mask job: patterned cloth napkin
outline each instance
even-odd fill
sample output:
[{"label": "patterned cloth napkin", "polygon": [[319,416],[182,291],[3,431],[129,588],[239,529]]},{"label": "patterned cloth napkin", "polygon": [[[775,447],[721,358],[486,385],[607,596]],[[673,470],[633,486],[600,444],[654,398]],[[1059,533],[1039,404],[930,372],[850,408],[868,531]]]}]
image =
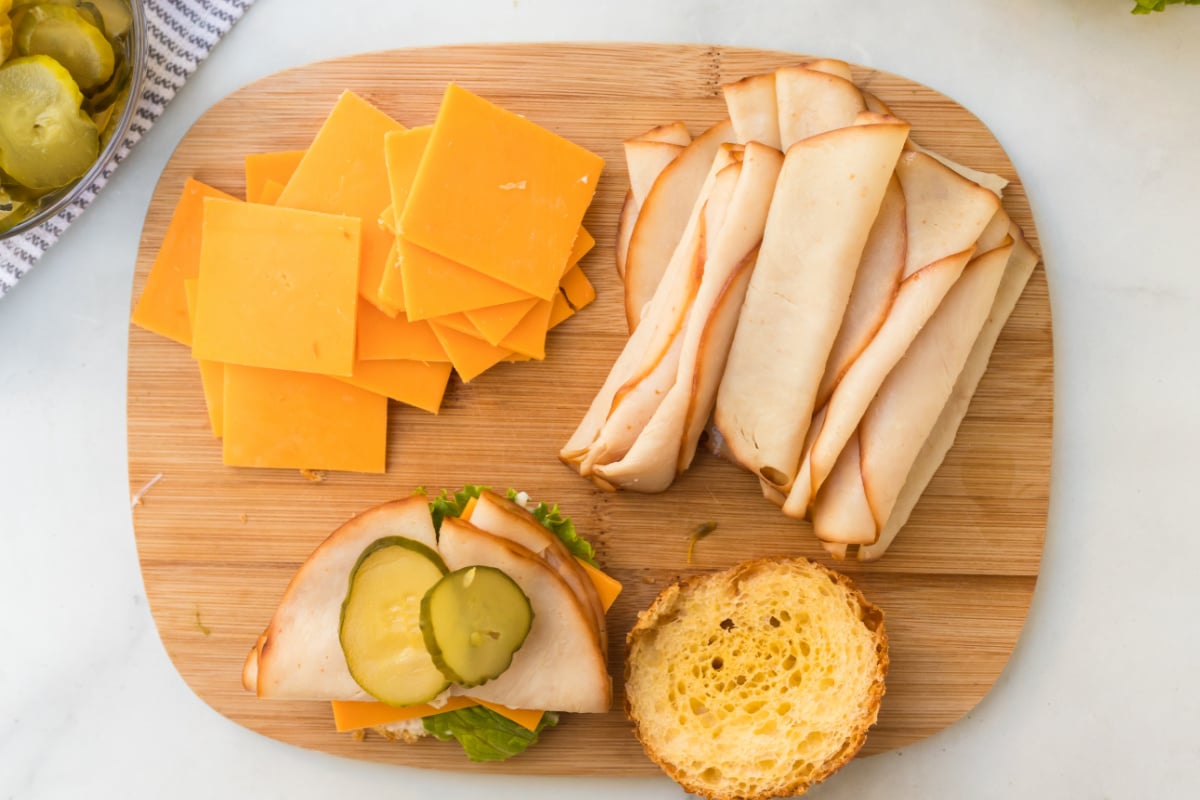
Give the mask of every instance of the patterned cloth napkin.
[{"label": "patterned cloth napkin", "polygon": [[0,242],[0,298],[12,289],[94,199],[110,178],[117,166],[160,116],[169,102],[221,38],[245,12],[254,0],[144,0],[148,42],[147,71],[131,127],[117,151],[115,158],[77,200],[65,208],[59,215],[25,234]]}]

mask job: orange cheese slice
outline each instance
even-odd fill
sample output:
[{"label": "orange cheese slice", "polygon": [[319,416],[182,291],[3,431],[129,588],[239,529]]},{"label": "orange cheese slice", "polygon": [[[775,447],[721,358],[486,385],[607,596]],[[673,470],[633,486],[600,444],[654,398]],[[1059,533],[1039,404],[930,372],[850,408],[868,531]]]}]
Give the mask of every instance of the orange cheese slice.
[{"label": "orange cheese slice", "polygon": [[581,226],[578,231],[573,243],[566,265],[563,271],[564,276],[570,269],[580,262],[595,246],[595,242],[594,238],[585,228]]},{"label": "orange cheese slice", "polygon": [[553,328],[560,324],[575,313],[595,300],[596,296],[595,290],[581,268],[577,266],[570,270],[563,278],[560,288],[559,295],[555,298],[549,321],[549,327]]},{"label": "orange cheese slice", "polygon": [[249,154],[245,158],[246,201],[250,202],[271,204],[271,200],[264,199],[264,193],[268,184],[272,182],[279,184],[281,188],[287,184],[306,152],[305,150],[290,150]]},{"label": "orange cheese slice", "polygon": [[283,190],[285,185],[274,180],[268,179],[262,189],[258,202],[268,205],[275,205]]},{"label": "orange cheese slice", "polygon": [[583,560],[576,558],[581,565],[596,589],[605,612],[609,610],[623,589],[622,584],[607,574]]},{"label": "orange cheese slice", "polygon": [[200,263],[200,279],[193,347],[194,357],[226,363],[347,376],[351,375],[354,361],[360,221],[350,217],[211,198],[205,204]]},{"label": "orange cheese slice", "polygon": [[527,730],[535,731],[545,712],[541,710],[529,709],[515,709],[479,699],[478,704],[514,722]]},{"label": "orange cheese slice", "polygon": [[604,159],[523,117],[452,84],[446,89],[430,138],[399,220],[399,229],[408,241],[540,299],[552,300],[587,207],[591,204]]},{"label": "orange cheese slice", "polygon": [[462,380],[468,382],[511,355],[511,351],[490,345],[481,339],[444,326],[435,321],[431,321],[430,325]]},{"label": "orange cheese slice", "polygon": [[478,701],[464,696],[454,696],[447,699],[444,705],[435,708],[428,704],[423,704],[401,707],[392,706],[379,702],[365,701],[331,701],[335,726],[337,732],[343,732],[402,722],[479,705]]},{"label": "orange cheese slice", "polygon": [[454,313],[527,299],[529,294],[416,245],[401,235],[397,240],[399,244],[399,265],[401,273],[405,311],[410,320],[429,319]]},{"label": "orange cheese slice", "polygon": [[436,707],[426,704],[403,707],[397,707],[375,702],[347,701],[331,701],[336,731],[343,732],[397,723],[481,705],[531,731],[535,731],[545,712],[539,710],[511,709],[504,706],[463,696],[449,697],[443,705]]},{"label": "orange cheese slice", "polygon": [[[220,439],[223,431],[223,395],[224,367],[223,363],[204,360],[197,360],[207,410],[213,435]],[[194,319],[198,284],[198,279],[186,279],[184,284],[189,320]]]},{"label": "orange cheese slice", "polygon": [[277,201],[278,206],[357,217],[365,222],[362,226],[359,292],[367,301],[380,305],[378,290],[393,236],[376,224],[380,213],[391,201],[384,151],[384,138],[388,132],[406,130],[403,126],[348,90],[341,95]]},{"label": "orange cheese slice", "polygon": [[[413,179],[427,144],[433,126],[426,125],[404,131],[393,131],[385,136],[384,153],[390,192],[391,204],[380,216],[380,224],[393,235],[398,233],[396,209],[403,209],[408,197]],[[380,300],[400,310],[405,310],[403,282],[397,258],[383,274],[378,288]]]},{"label": "orange cheese slice", "polygon": [[[223,459],[227,466],[333,470],[385,473],[386,459],[387,398],[327,376],[226,364],[224,379],[224,420]],[[204,310],[204,282],[202,278],[199,312]]]},{"label": "orange cheese slice", "polygon": [[183,281],[199,275],[200,250],[203,218],[203,202],[208,196],[234,200],[233,196],[188,177],[138,302],[131,316],[132,323],[190,347],[192,339]]},{"label": "orange cheese slice", "polygon": [[534,306],[518,324],[500,343],[500,347],[539,360],[545,359],[545,346],[550,316],[553,306],[552,300],[538,300]]},{"label": "orange cheese slice", "polygon": [[427,321],[409,322],[405,316],[390,317],[360,298],[357,323],[357,359],[361,361],[384,360],[411,360],[429,362],[449,362],[449,358]]},{"label": "orange cheese slice", "polygon": [[434,414],[438,413],[451,374],[451,364],[406,360],[370,360],[356,362],[352,376],[340,379],[351,385],[376,393]]},{"label": "orange cheese slice", "polygon": [[531,298],[463,312],[472,325],[489,344],[497,346],[540,301],[536,298]]},{"label": "orange cheese slice", "polygon": [[431,320],[442,326],[480,339],[484,338],[482,334],[465,313],[460,312],[453,314],[445,315]]}]

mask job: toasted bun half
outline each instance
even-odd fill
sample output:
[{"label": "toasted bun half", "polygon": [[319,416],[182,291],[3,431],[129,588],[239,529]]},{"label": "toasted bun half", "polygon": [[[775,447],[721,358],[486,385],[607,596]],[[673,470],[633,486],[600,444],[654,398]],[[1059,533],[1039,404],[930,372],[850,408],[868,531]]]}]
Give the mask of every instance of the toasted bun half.
[{"label": "toasted bun half", "polygon": [[627,638],[626,711],[648,756],[689,792],[712,799],[756,800],[801,794],[836,771],[858,753],[878,715],[888,663],[887,639],[881,610],[870,604],[848,578],[806,559],[753,560],[723,572],[686,579],[667,587],[640,617]]}]

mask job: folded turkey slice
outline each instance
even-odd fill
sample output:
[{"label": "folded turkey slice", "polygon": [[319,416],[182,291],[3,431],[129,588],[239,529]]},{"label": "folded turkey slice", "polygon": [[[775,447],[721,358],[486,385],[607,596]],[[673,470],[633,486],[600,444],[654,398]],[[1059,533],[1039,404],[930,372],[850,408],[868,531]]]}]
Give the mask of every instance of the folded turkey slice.
[{"label": "folded turkey slice", "polygon": [[631,233],[625,261],[625,303],[628,326],[631,332],[636,329],[691,219],[691,213],[706,181],[720,146],[734,141],[733,127],[729,120],[724,120],[695,138],[659,175],[638,211]]},{"label": "folded turkey slice", "polygon": [[1013,250],[1013,240],[1007,236],[1002,244],[972,260],[880,386],[814,502],[812,512],[814,531],[823,541],[845,544],[872,544],[893,512],[901,488],[948,400],[995,300],[1000,282]]},{"label": "folded turkey slice", "polygon": [[775,188],[756,265],[748,287],[716,401],[714,420],[726,450],[735,460],[776,486],[790,486],[798,467],[824,365],[843,318],[859,262],[910,126],[893,118],[866,113],[859,117],[860,124],[808,137],[789,148]]},{"label": "folded turkey slice", "polygon": [[781,151],[781,145],[776,95],[776,81],[773,72],[748,77],[721,87],[738,144],[744,144],[753,140]]},{"label": "folded turkey slice", "polygon": [[701,280],[681,332],[678,365],[670,385],[627,452],[619,460],[596,465],[595,474],[610,486],[649,492],[664,491],[691,462],[703,427],[711,412],[747,286],[752,273],[783,156],[772,147],[753,141],[746,145],[741,163],[721,171],[705,208],[705,255]]},{"label": "folded turkey slice", "polygon": [[895,539],[954,442],[958,430],[983,375],[1000,333],[1011,314],[1039,260],[1036,251],[1026,242],[1016,224],[1010,224],[1008,233],[1014,238],[1014,246],[986,321],[978,334],[946,402],[914,461],[890,513],[875,542],[858,548],[858,560],[873,560],[882,556]]},{"label": "folded turkey slice", "polygon": [[440,529],[440,553],[450,570],[473,566],[488,566],[501,570],[513,580],[527,597],[533,612],[533,621],[523,645],[514,654],[510,666],[499,676],[479,686],[467,688],[455,687],[451,691],[512,708],[580,712],[605,712],[611,705],[612,687],[603,652],[592,632],[587,613],[564,579],[528,549],[455,518],[445,518]]},{"label": "folded turkey slice", "polygon": [[[903,153],[896,165],[896,177],[904,196],[905,232],[905,266],[880,326],[853,359],[833,385],[820,431],[802,458],[812,463],[799,469],[811,477],[807,483],[792,483],[783,508],[786,514],[800,518],[806,516],[808,508],[850,438],[879,387],[958,278],[976,250],[977,243],[1000,208],[998,196],[963,177],[930,156],[910,150]],[[811,418],[811,411],[799,410]]]},{"label": "folded turkey slice", "polygon": [[[660,384],[669,389],[678,353],[678,337],[702,276],[704,231],[703,208],[721,170],[738,162],[743,148],[736,145],[724,145],[718,149],[665,275],[648,304],[646,323],[635,329],[582,420],[559,454],[563,461],[576,467],[584,477],[591,477],[594,463],[619,459],[632,443],[632,439],[654,410],[645,404],[654,400],[645,396]],[[621,418],[643,419],[640,425],[621,431],[608,424],[612,416],[619,412]]]},{"label": "folded turkey slice", "polygon": [[828,131],[852,125],[860,112],[867,110],[863,95],[847,76],[840,73],[838,65],[845,66],[843,62],[821,61],[798,66],[780,68],[775,73],[775,88],[781,149],[786,152],[796,142]]},{"label": "folded turkey slice", "polygon": [[661,172],[692,140],[684,122],[677,121],[653,128],[625,142],[626,163],[630,179],[630,188],[627,192],[618,220],[615,254],[618,273],[624,278],[627,253],[630,239],[645,196]]},{"label": "folded turkey slice", "polygon": [[291,580],[268,627],[249,654],[243,670],[243,687],[265,698],[293,700],[374,700],[356,682],[347,668],[339,637],[342,604],[346,597],[351,571],[365,549],[380,538],[395,536],[409,538],[436,551],[438,546],[426,497],[416,496],[370,508],[338,528],[309,556]]}]

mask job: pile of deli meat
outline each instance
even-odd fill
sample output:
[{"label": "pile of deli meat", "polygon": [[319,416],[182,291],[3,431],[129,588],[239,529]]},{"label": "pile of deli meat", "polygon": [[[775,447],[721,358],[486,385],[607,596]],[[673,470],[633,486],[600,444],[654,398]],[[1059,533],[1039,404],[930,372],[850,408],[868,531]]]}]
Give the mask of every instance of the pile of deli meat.
[{"label": "pile of deli meat", "polygon": [[723,86],[729,117],[693,139],[682,122],[663,125],[625,143],[631,183],[620,221],[617,247],[630,339],[559,457],[604,489],[662,492],[689,466],[706,429],[712,449],[757,475],[764,495],[790,517],[811,520],[814,533],[836,558],[878,559],[893,541],[952,444],[1002,328],[1039,259],[1001,206],[1005,179],[957,164],[912,142],[910,125],[854,83],[847,63],[820,59]]}]

